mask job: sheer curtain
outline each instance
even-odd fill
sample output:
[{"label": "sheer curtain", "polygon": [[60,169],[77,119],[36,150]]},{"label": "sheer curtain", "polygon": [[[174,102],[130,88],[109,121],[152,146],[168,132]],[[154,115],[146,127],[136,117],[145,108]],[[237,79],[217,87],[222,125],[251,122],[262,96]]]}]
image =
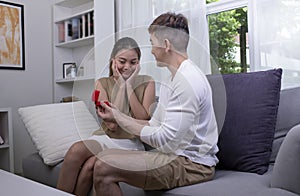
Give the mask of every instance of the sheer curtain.
[{"label": "sheer curtain", "polygon": [[282,88],[287,88],[295,86],[300,86],[300,11],[300,0],[255,0],[253,1],[249,1],[249,11],[251,11],[249,19],[253,40],[254,51],[253,52],[253,63],[252,69],[253,71],[262,70],[279,67],[283,68]]},{"label": "sheer curtain", "polygon": [[206,4],[205,0],[153,0],[154,6],[154,15],[157,16],[165,12],[169,11],[177,13],[182,13],[188,18],[190,31],[190,40],[188,50],[189,58],[193,60],[201,69],[204,73],[208,74],[211,73],[211,70],[209,54],[209,44],[208,27],[206,17]]},{"label": "sheer curtain", "polygon": [[209,49],[208,28],[206,19],[205,6],[206,5],[204,0],[116,0],[116,20],[117,38],[125,36],[131,36],[135,38],[142,48],[142,72],[153,73],[153,76],[158,79],[162,77],[166,73],[160,68],[156,68],[154,59],[151,53],[151,46],[149,40],[149,35],[147,31],[148,26],[153,20],[156,17],[162,13],[169,11],[183,14],[189,19],[190,35],[191,36],[188,50],[189,56],[201,69],[205,73],[211,73],[209,54]]},{"label": "sheer curtain", "polygon": [[140,74],[146,74],[151,76],[156,82],[156,94],[158,94],[162,80],[165,76],[167,74],[167,70],[159,68],[156,65],[155,60],[151,52],[150,36],[147,30],[149,25],[152,21],[154,17],[153,12],[152,0],[116,0],[116,40],[122,37],[128,36],[134,38],[138,43],[140,47],[142,54],[141,63],[140,61],[141,69]]}]

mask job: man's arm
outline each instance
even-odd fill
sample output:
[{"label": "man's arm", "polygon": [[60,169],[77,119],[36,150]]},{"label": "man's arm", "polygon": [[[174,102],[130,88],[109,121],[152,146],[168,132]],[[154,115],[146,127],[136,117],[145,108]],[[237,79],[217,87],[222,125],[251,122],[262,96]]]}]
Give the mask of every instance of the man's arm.
[{"label": "man's arm", "polygon": [[144,126],[149,125],[147,120],[141,120],[135,119],[121,112],[115,107],[113,106],[111,107],[101,102],[101,106],[105,109],[103,110],[99,109],[97,110],[98,114],[104,121],[109,122],[116,122],[119,126],[120,127],[126,131],[137,136],[140,136],[141,130],[142,130]]}]

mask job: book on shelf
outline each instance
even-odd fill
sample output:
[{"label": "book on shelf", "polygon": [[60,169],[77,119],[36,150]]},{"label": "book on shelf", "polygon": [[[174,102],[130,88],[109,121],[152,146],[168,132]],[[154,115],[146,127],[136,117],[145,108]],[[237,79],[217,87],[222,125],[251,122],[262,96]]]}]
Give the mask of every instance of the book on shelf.
[{"label": "book on shelf", "polygon": [[91,30],[91,34],[89,35],[94,35],[94,13],[92,10],[90,13],[91,17],[90,26]]},{"label": "book on shelf", "polygon": [[81,16],[80,21],[80,25],[81,37],[86,37],[87,36],[86,27],[86,21],[85,14]]},{"label": "book on shelf", "polygon": [[90,14],[85,14],[83,15],[84,21],[84,27],[85,37],[89,36],[89,31],[88,28],[89,30],[89,26],[88,23],[89,25],[89,20],[87,19],[89,19],[88,15]]},{"label": "book on shelf", "polygon": [[84,34],[83,29],[83,24],[82,15],[79,19],[78,17],[79,23],[79,38],[82,38],[83,36],[83,32]]},{"label": "book on shelf", "polygon": [[94,34],[94,12],[92,11],[88,13],[88,33],[89,31],[88,35],[90,36]]},{"label": "book on shelf", "polygon": [[60,43],[65,42],[65,23],[63,22],[59,23],[58,24],[58,42]]},{"label": "book on shelf", "polygon": [[65,41],[68,41],[72,40],[72,24],[70,20],[66,20],[65,23],[64,27],[65,25]]},{"label": "book on shelf", "polygon": [[74,40],[80,38],[80,22],[78,18],[73,18],[71,19],[72,23],[72,40]]},{"label": "book on shelf", "polygon": [[95,12],[91,11],[90,12],[80,15],[64,21],[58,23],[58,42],[60,43],[78,39],[94,35],[94,13]]}]

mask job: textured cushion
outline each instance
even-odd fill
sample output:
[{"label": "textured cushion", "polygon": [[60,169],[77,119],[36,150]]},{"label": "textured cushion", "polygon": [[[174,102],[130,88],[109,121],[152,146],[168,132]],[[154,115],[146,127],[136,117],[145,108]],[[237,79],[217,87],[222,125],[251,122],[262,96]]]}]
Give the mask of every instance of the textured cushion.
[{"label": "textured cushion", "polygon": [[94,118],[87,108],[83,101],[78,102],[50,104],[31,106],[18,109],[21,118],[25,125],[30,136],[45,164],[49,165],[53,165],[63,160],[65,154],[71,145],[75,142],[90,137],[92,132],[99,128],[97,121]]},{"label": "textured cushion", "polygon": [[295,88],[290,88],[281,90],[280,99],[278,110],[277,120],[276,127],[273,144],[271,157],[270,159],[270,163],[274,163],[280,147],[288,131],[293,127],[298,124],[300,124],[300,109],[296,109],[300,107],[300,103],[299,99],[300,95],[300,87],[293,87]]},{"label": "textured cushion", "polygon": [[220,150],[217,155],[220,161],[218,167],[226,169],[262,174],[266,172],[268,168],[275,128],[279,101],[280,93],[282,69],[275,69],[264,71],[235,74],[224,74],[223,76],[226,92],[227,106],[225,119],[219,138],[218,146]]},{"label": "textured cushion", "polygon": [[299,168],[300,162],[300,125],[293,128],[289,131],[282,144],[277,155],[274,166],[271,181],[271,187],[284,189],[295,193],[300,195],[300,172]]}]

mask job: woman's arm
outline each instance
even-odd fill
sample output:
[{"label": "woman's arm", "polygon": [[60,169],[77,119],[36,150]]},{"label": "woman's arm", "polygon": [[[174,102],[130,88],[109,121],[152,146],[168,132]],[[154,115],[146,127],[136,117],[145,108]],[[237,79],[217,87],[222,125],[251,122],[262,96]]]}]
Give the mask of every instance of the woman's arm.
[{"label": "woman's arm", "polygon": [[[100,80],[97,80],[95,84],[95,89],[100,91],[99,100],[100,101],[108,100],[108,96],[105,89],[104,88],[101,83]],[[116,130],[118,128],[118,124],[113,122],[107,122],[103,121],[103,122],[109,130]]]},{"label": "woman's arm", "polygon": [[95,83],[95,89],[100,91],[100,94],[98,99],[100,99],[97,101],[101,101],[108,100],[108,96],[106,92],[106,91],[102,85],[100,81],[100,79],[98,79]]},{"label": "woman's arm", "polygon": [[151,81],[149,81],[145,89],[143,101],[144,102],[140,103],[130,83],[126,83],[127,97],[128,95],[129,104],[134,115],[136,119],[143,119],[145,120],[150,119],[150,109],[151,105],[155,102],[155,83],[152,79]]}]

